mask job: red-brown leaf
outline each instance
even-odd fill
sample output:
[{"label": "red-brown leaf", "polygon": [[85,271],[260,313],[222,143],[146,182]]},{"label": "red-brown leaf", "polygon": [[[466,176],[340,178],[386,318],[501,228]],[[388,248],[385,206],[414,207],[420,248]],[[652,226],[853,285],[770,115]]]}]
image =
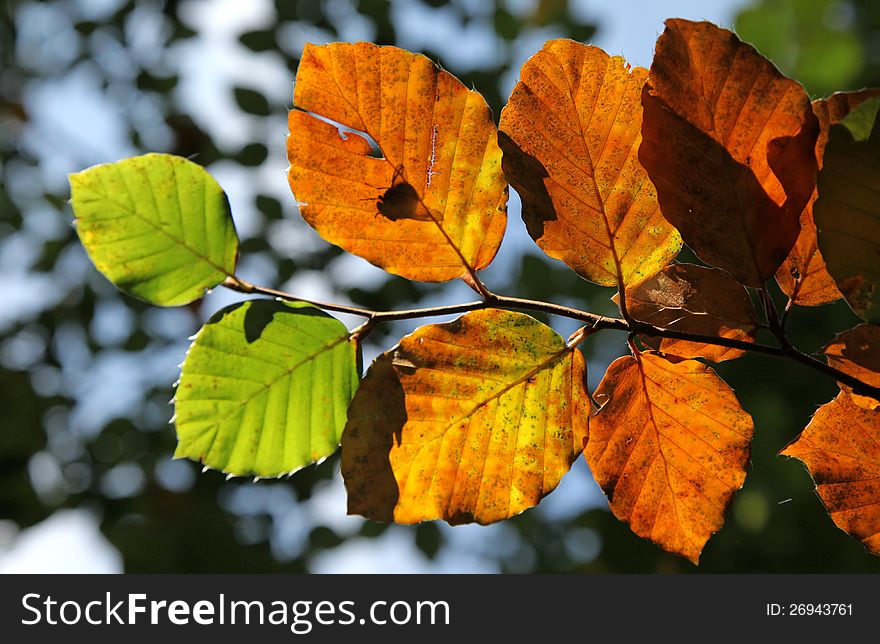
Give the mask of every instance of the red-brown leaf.
[{"label": "red-brown leaf", "polygon": [[[827,357],[829,365],[859,379],[870,386],[880,387],[880,327],[870,324],[862,324],[837,335],[835,339],[824,348],[824,352]],[[868,409],[880,409],[880,401],[872,397],[853,394],[852,398],[853,402]],[[850,386],[840,385],[845,391],[852,393]]]},{"label": "red-brown leaf", "polygon": [[744,284],[757,287],[774,274],[791,249],[800,231],[799,218],[815,188],[815,143],[819,127],[805,90],[797,83],[783,76],[768,60],[729,31],[708,23],[671,19],[657,43],[655,57],[643,95],[643,139],[638,156],[656,187],[662,213],[680,232],[684,240],[705,262],[725,269]]},{"label": "red-brown leaf", "polygon": [[[748,341],[754,340],[759,322],[747,291],[728,273],[720,269],[707,268],[690,264],[674,264],[627,292],[627,307],[630,314],[635,319],[658,327],[702,335]],[[685,358],[701,357],[718,362],[742,356],[744,351],[715,344],[655,337],[642,339],[645,343],[664,353]]]}]

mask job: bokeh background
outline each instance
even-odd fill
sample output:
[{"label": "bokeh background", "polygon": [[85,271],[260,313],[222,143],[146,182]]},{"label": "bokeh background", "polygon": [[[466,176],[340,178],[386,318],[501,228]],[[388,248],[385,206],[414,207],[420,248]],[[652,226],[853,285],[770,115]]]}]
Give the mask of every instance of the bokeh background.
[{"label": "bokeh background", "polygon": [[[387,274],[325,243],[299,219],[285,179],[286,116],[299,55],[305,42],[368,40],[423,52],[485,94],[497,117],[525,59],[553,37],[591,42],[646,67],[665,17],[704,18],[735,29],[816,96],[880,83],[880,3],[863,0],[574,1],[282,0],[57,0],[3,2],[0,20],[0,464],[0,572],[266,572],[563,572],[880,571],[880,561],[832,525],[802,465],[775,456],[837,388],[809,370],[753,355],[718,367],[757,422],[751,469],[721,532],[707,544],[699,569],[644,542],[615,520],[581,459],[542,505],[496,526],[389,526],[347,516],[337,456],[283,481],[233,481],[171,457],[175,443],[168,402],[189,337],[211,313],[239,297],[221,289],[188,308],[160,309],[121,295],[92,267],[71,226],[67,173],[148,150],[190,156],[209,169],[229,194],[242,245],[241,277],[305,296],[388,309],[472,299],[466,286],[412,283]],[[485,279],[493,290],[611,312],[611,291],[586,283],[560,263],[543,257],[526,234],[513,193],[507,239]],[[813,351],[856,320],[844,303],[795,311],[790,324],[801,347]],[[585,345],[592,387],[624,347],[623,337],[606,332]],[[366,350],[368,361],[417,324],[398,323],[375,331]],[[570,321],[550,320],[564,335],[574,329]]]}]

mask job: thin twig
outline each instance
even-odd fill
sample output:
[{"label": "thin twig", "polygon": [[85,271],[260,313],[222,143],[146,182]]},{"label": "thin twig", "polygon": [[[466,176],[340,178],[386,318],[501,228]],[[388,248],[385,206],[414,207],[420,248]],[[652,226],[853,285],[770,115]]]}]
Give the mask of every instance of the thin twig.
[{"label": "thin twig", "polygon": [[[776,346],[724,337],[692,333],[656,326],[638,321],[604,316],[562,305],[535,300],[498,295],[490,292],[483,300],[450,305],[394,311],[374,311],[357,307],[327,303],[300,297],[281,291],[255,285],[235,277],[229,277],[221,285],[236,291],[249,294],[261,294],[288,301],[305,302],[325,310],[351,314],[366,318],[366,322],[355,330],[361,340],[377,323],[454,314],[489,308],[498,308],[533,311],[565,317],[586,323],[588,332],[576,339],[581,341],[594,332],[602,330],[615,330],[643,336],[675,339],[730,348],[792,360],[834,379],[853,388],[856,393],[880,400],[880,387],[873,386],[795,348],[782,333],[780,340],[781,346]],[[772,321],[769,326],[774,330]],[[774,333],[779,330],[776,325]]]},{"label": "thin twig", "polygon": [[785,332],[782,320],[778,312],[776,305],[767,289],[762,287],[758,290],[767,323],[767,327],[784,348],[795,350]]}]

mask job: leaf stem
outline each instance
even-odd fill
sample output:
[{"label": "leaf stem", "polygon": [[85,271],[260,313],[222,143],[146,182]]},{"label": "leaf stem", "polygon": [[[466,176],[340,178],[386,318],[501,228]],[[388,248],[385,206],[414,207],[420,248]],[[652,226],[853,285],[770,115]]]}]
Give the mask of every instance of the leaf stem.
[{"label": "leaf stem", "polygon": [[759,292],[765,316],[767,323],[767,327],[779,342],[782,347],[796,351],[785,333],[783,320],[780,316],[777,308],[768,290],[762,287]]},{"label": "leaf stem", "polygon": [[780,341],[780,346],[776,346],[730,338],[692,333],[652,325],[632,319],[628,321],[620,318],[604,316],[562,305],[542,301],[499,295],[490,292],[481,300],[457,304],[395,311],[376,311],[352,306],[328,303],[304,298],[278,290],[255,285],[233,276],[226,279],[222,286],[241,293],[265,295],[288,301],[305,302],[325,310],[350,314],[366,318],[366,322],[355,330],[360,340],[378,323],[454,314],[489,308],[498,308],[535,311],[585,322],[587,326],[576,332],[575,345],[598,330],[613,330],[651,337],[668,338],[715,345],[792,360],[834,379],[853,388],[856,393],[880,400],[880,387],[875,387],[820,360],[800,351],[792,345],[778,327],[779,320],[768,325]]}]

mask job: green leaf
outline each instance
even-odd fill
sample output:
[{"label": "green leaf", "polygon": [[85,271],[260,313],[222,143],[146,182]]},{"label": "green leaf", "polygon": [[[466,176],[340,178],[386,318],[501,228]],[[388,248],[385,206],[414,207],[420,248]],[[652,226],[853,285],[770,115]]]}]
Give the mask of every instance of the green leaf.
[{"label": "green leaf", "polygon": [[880,97],[863,103],[838,125],[832,126],[824,153],[823,166],[818,176],[818,198],[813,207],[814,218],[818,229],[818,242],[828,270],[853,310],[864,319],[874,324],[880,323],[880,187],[880,131],[878,127],[878,109]]},{"label": "green leaf", "polygon": [[865,101],[853,109],[839,124],[847,129],[855,141],[867,141],[871,135],[880,105],[880,97],[876,97]]},{"label": "green leaf", "polygon": [[200,166],[184,158],[165,154],[149,154],[112,163],[99,165],[70,176],[73,212],[79,237],[97,268],[121,291],[160,306],[183,305],[198,299],[234,272],[237,256],[238,242],[225,193],[213,178]]},{"label": "green leaf", "polygon": [[357,345],[341,322],[308,304],[253,299],[226,307],[214,315],[197,334],[184,362],[175,400],[176,427],[179,441],[174,457],[187,457],[232,475],[281,476],[327,457],[336,450],[346,419],[347,409],[359,382]]}]

